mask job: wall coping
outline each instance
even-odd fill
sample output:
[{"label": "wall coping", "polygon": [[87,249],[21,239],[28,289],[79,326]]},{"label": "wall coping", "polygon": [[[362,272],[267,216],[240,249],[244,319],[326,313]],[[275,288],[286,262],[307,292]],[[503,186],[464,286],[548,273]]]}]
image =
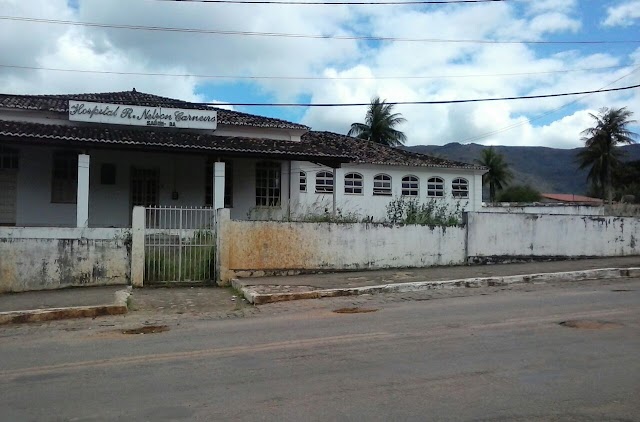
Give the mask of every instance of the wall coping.
[{"label": "wall coping", "polygon": [[83,239],[92,240],[112,240],[125,237],[130,233],[130,229],[124,228],[73,228],[51,227],[0,227],[0,239],[58,239],[79,240]]}]

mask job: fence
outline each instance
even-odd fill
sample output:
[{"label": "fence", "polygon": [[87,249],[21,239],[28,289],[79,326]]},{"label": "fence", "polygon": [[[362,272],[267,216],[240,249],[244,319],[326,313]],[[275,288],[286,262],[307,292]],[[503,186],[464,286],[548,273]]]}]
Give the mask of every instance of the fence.
[{"label": "fence", "polygon": [[214,275],[213,267],[215,260],[214,256],[215,248],[215,212],[214,208],[162,207],[146,207],[144,211],[144,283],[189,282],[203,282],[210,281]]}]

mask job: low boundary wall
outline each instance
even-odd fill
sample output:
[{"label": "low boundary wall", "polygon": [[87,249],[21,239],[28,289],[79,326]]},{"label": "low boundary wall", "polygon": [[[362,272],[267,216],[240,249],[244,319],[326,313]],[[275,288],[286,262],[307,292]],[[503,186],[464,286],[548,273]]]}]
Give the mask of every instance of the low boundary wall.
[{"label": "low boundary wall", "polygon": [[565,215],[485,213],[469,213],[467,217],[467,260],[471,263],[500,262],[525,258],[550,259],[627,256],[640,255],[640,219],[605,216],[587,216]]},{"label": "low boundary wall", "polygon": [[396,226],[366,223],[319,223],[244,221],[229,220],[228,213],[222,212],[218,213],[217,248],[219,279],[225,285],[231,278],[240,277],[332,271],[360,270],[464,264],[465,260],[465,229],[460,227]]},{"label": "low boundary wall", "polygon": [[130,231],[126,229],[100,228],[29,228],[0,228],[0,293],[36,290],[57,289],[66,287],[83,286],[117,285],[129,283],[131,258],[130,249]]}]

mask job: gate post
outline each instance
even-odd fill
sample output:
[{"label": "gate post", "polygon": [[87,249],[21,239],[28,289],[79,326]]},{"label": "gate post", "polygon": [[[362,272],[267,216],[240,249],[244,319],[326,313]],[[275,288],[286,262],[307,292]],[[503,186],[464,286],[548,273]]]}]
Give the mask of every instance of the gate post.
[{"label": "gate post", "polygon": [[226,232],[228,228],[230,220],[230,210],[223,208],[215,211],[216,215],[215,240],[216,247],[215,252],[215,267],[214,271],[216,283],[220,286],[230,286],[229,267],[229,246],[230,240]]},{"label": "gate post", "polygon": [[142,287],[144,282],[145,258],[145,207],[137,206],[133,207],[132,222],[132,235],[131,258],[131,284],[135,287]]}]

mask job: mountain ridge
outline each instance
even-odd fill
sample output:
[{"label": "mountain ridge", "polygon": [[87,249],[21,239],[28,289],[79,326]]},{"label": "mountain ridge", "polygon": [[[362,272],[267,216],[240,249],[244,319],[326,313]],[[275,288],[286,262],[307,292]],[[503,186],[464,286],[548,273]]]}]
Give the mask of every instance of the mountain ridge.
[{"label": "mountain ridge", "polygon": [[[588,189],[587,176],[588,170],[579,170],[576,159],[577,153],[584,148],[563,149],[540,146],[494,146],[495,151],[502,154],[509,165],[515,177],[510,184],[528,184],[544,193],[561,193],[586,194]],[[409,151],[438,156],[449,159],[469,163],[473,163],[480,158],[481,151],[488,146],[472,143],[468,144],[450,143],[442,146],[434,145],[420,145],[403,147]],[[620,147],[625,153],[624,161],[640,160],[640,144],[633,144]]]}]

